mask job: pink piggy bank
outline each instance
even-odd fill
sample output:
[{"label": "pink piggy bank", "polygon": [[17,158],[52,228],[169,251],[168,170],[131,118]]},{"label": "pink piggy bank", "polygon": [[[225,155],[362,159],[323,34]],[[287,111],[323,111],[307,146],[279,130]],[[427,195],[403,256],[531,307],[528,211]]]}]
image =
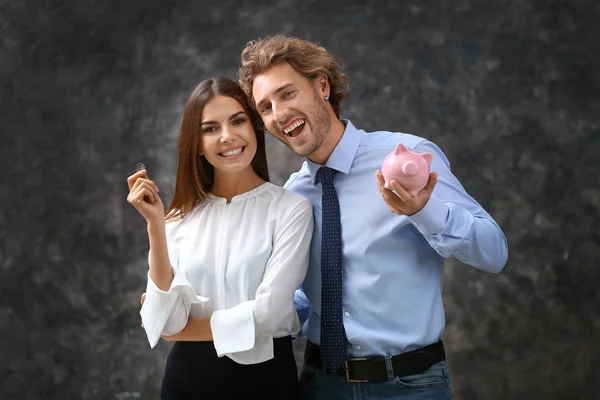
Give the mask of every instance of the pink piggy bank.
[{"label": "pink piggy bank", "polygon": [[432,153],[418,153],[407,149],[403,144],[399,144],[384,160],[381,171],[385,182],[385,188],[393,190],[389,183],[395,179],[404,189],[414,197],[425,187],[428,181],[430,172],[430,166],[432,158]]}]

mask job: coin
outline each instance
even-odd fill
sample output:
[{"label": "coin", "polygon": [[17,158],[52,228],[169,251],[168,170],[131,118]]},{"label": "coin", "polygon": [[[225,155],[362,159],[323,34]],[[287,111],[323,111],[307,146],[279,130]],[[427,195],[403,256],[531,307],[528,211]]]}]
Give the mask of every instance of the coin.
[{"label": "coin", "polygon": [[135,165],[135,171],[138,172],[142,170],[145,170],[146,168],[144,164],[140,162]]}]

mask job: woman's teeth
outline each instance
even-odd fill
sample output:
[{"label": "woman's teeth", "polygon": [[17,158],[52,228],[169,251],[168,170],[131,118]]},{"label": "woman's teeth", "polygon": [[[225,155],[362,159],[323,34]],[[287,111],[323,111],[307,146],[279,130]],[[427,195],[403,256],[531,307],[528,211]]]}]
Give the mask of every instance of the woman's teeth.
[{"label": "woman's teeth", "polygon": [[239,149],[232,150],[227,152],[221,153],[221,155],[226,157],[240,154],[243,150],[243,148],[237,148]]},{"label": "woman's teeth", "polygon": [[296,128],[304,124],[305,122],[304,120],[300,120],[287,127],[283,130],[286,135],[291,136],[291,132]]}]

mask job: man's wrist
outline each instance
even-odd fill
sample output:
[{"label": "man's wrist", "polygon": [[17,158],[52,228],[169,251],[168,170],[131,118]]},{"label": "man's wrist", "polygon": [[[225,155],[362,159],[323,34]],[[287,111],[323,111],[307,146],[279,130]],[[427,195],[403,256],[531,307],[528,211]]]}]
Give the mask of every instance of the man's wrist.
[{"label": "man's wrist", "polygon": [[442,231],[446,225],[449,211],[448,205],[443,201],[433,194],[432,194],[424,207],[413,215],[408,216],[408,218],[421,233],[433,235]]}]

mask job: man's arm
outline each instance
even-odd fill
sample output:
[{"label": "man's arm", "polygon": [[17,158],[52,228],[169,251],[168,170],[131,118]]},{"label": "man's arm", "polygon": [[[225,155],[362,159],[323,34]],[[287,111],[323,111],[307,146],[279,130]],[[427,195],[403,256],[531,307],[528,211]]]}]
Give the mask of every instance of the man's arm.
[{"label": "man's arm", "polygon": [[420,153],[429,152],[433,154],[429,184],[419,193],[413,197],[397,183],[391,185],[396,193],[382,187],[383,180],[378,171],[376,178],[383,197],[390,210],[400,215],[406,215],[415,227],[438,254],[445,258],[453,256],[462,262],[484,271],[495,273],[501,271],[507,261],[508,249],[506,237],[498,225],[476,200],[467,194],[464,188],[450,170],[449,162],[441,150],[431,142],[424,140],[413,150]]},{"label": "man's arm", "polygon": [[[294,296],[294,306],[298,315],[299,319],[300,325],[304,328],[306,322],[308,318],[310,309],[310,304],[303,290],[303,286],[302,285],[295,291]],[[301,329],[295,337],[300,337],[304,336],[303,331],[305,329]]]}]

